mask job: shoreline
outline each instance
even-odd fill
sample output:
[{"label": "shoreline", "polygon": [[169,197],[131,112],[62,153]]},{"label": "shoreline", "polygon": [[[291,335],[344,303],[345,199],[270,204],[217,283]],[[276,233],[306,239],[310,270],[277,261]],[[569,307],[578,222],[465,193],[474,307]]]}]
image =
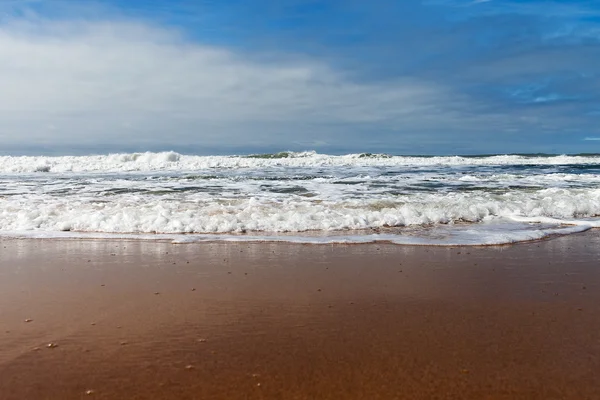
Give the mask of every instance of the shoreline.
[{"label": "shoreline", "polygon": [[377,243],[358,246],[347,244],[316,246],[305,244],[225,242],[178,244],[154,241],[103,240],[29,240],[0,238],[0,399],[135,399],[256,399],[266,398],[325,399],[433,399],[591,399],[600,396],[596,375],[600,362],[600,229],[526,243],[496,246],[414,246]]},{"label": "shoreline", "polygon": [[[465,239],[461,242],[453,242],[426,236],[410,235],[415,232],[411,230],[405,232],[399,231],[387,232],[380,230],[339,231],[277,232],[265,232],[241,233],[235,232],[213,233],[126,233],[95,232],[79,231],[0,231],[0,240],[60,240],[152,242],[170,243],[179,245],[194,244],[209,244],[228,243],[253,244],[326,245],[374,245],[378,244],[404,246],[445,247],[483,247],[506,246],[538,242],[571,235],[584,233],[590,231],[600,231],[600,227],[591,224],[587,225],[562,224],[557,226],[531,232],[537,233],[537,237],[522,239],[504,239],[505,241],[489,243],[472,243]],[[440,230],[439,226],[423,228],[423,232],[431,234],[435,228]],[[443,233],[456,233],[451,230],[447,230]],[[466,224],[461,227],[470,226]]]}]

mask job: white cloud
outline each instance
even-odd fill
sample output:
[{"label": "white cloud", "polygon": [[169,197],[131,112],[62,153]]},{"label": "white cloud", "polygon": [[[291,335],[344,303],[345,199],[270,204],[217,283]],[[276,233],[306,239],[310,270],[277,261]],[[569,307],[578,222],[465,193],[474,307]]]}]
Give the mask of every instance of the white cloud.
[{"label": "white cloud", "polygon": [[[0,144],[37,143],[85,144],[102,143],[168,143],[175,139],[201,144],[219,145],[227,138],[241,143],[286,143],[309,126],[323,133],[346,129],[348,125],[366,125],[388,129],[434,129],[445,123],[462,119],[455,110],[438,106],[461,100],[443,88],[415,80],[403,80],[381,83],[355,83],[342,74],[315,59],[288,59],[250,60],[225,49],[192,43],[183,39],[175,32],[134,22],[35,22],[13,21],[0,27]],[[309,141],[321,138],[305,137]]]},{"label": "white cloud", "polygon": [[587,137],[583,140],[588,141],[600,141],[600,137]]}]

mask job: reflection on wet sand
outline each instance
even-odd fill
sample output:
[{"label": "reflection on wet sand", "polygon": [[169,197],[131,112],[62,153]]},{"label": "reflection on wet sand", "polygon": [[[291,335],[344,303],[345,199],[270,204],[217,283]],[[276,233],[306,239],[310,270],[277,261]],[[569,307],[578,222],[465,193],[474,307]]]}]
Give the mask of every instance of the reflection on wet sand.
[{"label": "reflection on wet sand", "polygon": [[214,243],[174,245],[170,243],[137,241],[1,240],[0,266],[0,399],[78,399],[84,396],[111,399],[279,398],[412,399],[447,398],[575,399],[592,398],[600,394],[595,372],[600,369],[600,270],[596,267],[600,254],[600,232],[594,231],[550,240],[502,247],[420,247],[385,245],[321,245]]}]

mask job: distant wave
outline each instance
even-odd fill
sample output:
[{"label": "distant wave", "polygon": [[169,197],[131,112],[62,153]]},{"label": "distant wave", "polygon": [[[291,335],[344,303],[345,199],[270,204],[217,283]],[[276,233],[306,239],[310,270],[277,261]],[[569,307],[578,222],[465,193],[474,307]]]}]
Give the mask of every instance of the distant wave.
[{"label": "distant wave", "polygon": [[362,167],[426,166],[547,165],[600,165],[600,155],[497,155],[475,156],[394,156],[383,154],[362,153],[342,155],[319,154],[313,151],[301,152],[285,152],[239,156],[205,156],[183,155],[175,152],[114,154],[82,156],[0,156],[0,173],[12,174],[17,173],[118,172],[183,171],[196,171],[216,168],[231,169],[256,169],[274,167]]}]

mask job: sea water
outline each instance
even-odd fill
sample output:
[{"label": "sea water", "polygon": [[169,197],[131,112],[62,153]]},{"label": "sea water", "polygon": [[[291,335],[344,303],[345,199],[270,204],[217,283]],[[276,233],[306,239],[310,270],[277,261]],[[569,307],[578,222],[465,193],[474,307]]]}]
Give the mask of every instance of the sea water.
[{"label": "sea water", "polygon": [[310,243],[359,243],[383,241],[401,244],[470,245],[503,244],[544,238],[551,235],[570,234],[600,226],[600,155],[515,155],[426,157],[371,154],[328,155],[311,152],[232,156],[196,156],[164,152],[84,156],[40,157],[0,157],[0,236],[16,237],[75,238],[115,238],[168,240],[180,243],[203,241],[276,241]]}]

